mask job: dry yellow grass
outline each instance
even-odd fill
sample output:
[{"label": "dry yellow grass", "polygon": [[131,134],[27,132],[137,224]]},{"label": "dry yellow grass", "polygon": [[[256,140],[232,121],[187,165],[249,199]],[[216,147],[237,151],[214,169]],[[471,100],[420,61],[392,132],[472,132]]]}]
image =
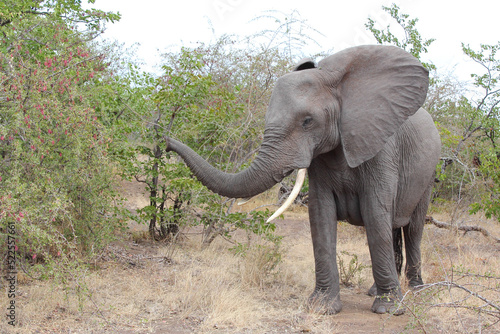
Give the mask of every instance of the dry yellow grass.
[{"label": "dry yellow grass", "polygon": [[[77,286],[74,281],[65,287],[46,282],[24,280],[18,287],[17,308],[19,326],[14,330],[3,321],[0,325],[0,332],[5,333],[269,333],[301,332],[322,333],[414,333],[421,332],[432,333],[479,332],[480,326],[489,324],[486,315],[472,312],[468,309],[480,302],[474,296],[464,301],[465,294],[459,289],[439,290],[434,286],[419,294],[408,292],[404,301],[409,310],[403,316],[377,315],[370,312],[372,298],[364,294],[372,283],[371,270],[367,268],[357,273],[354,288],[342,288],[343,311],[339,315],[325,316],[307,312],[306,302],[314,283],[314,263],[307,221],[302,208],[287,214],[285,221],[278,221],[278,233],[284,236],[281,250],[282,262],[272,269],[266,266],[266,248],[256,247],[265,243],[255,238],[245,257],[234,254],[230,249],[233,245],[219,238],[207,249],[202,249],[200,235],[190,233],[176,245],[156,244],[144,240],[136,245],[132,239],[109,248],[108,255],[99,264],[99,269],[87,272],[83,280],[89,289],[81,309],[76,293]],[[499,245],[477,233],[459,234],[427,225],[423,242],[423,272],[425,283],[436,283],[459,278],[458,270],[483,275],[488,272],[500,278],[500,252]],[[364,230],[341,222],[339,229],[339,250],[357,255],[361,264],[369,267],[370,263]],[[492,281],[478,276],[470,275],[457,281],[499,304],[499,280]],[[482,217],[472,217],[475,224],[482,224],[495,235],[500,236],[500,227],[497,222],[487,221]],[[482,333],[498,333],[498,327],[481,328]],[[6,300],[2,296],[0,308],[6,309]],[[452,302],[463,303],[462,307],[450,307]],[[451,278],[452,268],[456,271]],[[489,284],[490,290],[483,288]]]}]

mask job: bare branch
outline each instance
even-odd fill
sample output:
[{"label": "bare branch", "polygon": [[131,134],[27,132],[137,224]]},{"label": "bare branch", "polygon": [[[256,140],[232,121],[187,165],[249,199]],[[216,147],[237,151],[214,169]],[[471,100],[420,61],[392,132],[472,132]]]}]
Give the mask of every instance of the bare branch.
[{"label": "bare branch", "polygon": [[[457,288],[466,292],[470,295],[479,299],[487,305],[481,307],[488,306],[493,308],[498,311],[489,311],[493,313],[498,317],[500,317],[500,305],[499,305],[492,301],[479,294],[478,293],[467,288],[463,285],[458,284],[452,281],[443,281],[439,282],[427,284],[420,286],[418,292],[430,289],[430,288],[435,287]],[[435,304],[432,307],[445,304],[449,306],[455,304],[454,307],[458,307],[459,303],[455,302],[451,303]],[[463,306],[461,307],[474,308],[479,308],[476,306]]]},{"label": "bare branch", "polygon": [[134,175],[134,179],[135,178],[137,182],[143,183],[147,183],[147,181],[145,180],[141,180],[138,175]]},{"label": "bare branch", "polygon": [[484,235],[483,236],[491,238],[498,243],[500,243],[500,239],[492,235],[485,229],[479,226],[473,226],[467,225],[457,226],[447,223],[439,221],[435,219],[431,216],[427,216],[425,221],[427,222],[425,223],[431,223],[440,228],[443,228],[451,230],[457,230],[464,231],[465,233],[473,231],[482,233]]}]

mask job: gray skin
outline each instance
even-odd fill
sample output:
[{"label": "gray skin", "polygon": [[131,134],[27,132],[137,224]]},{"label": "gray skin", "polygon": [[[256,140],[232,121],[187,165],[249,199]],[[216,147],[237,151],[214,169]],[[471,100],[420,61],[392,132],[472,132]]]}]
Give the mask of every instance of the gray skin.
[{"label": "gray skin", "polygon": [[167,150],[177,152],[201,182],[211,190],[223,196],[238,198],[248,198],[267,190],[298,168],[308,168],[309,186],[309,215],[315,260],[316,286],[309,300],[310,307],[319,312],[330,314],[338,313],[342,307],[339,292],[339,274],[336,261],[337,221],[345,220],[354,225],[365,226],[372,264],[376,295],[371,311],[378,313],[403,313],[397,306],[402,294],[395,263],[392,230],[403,228],[407,260],[405,272],[410,286],[422,285],[420,244],[436,165],[440,155],[440,138],[431,116],[422,108],[428,88],[428,72],[417,59],[399,48],[388,46],[359,46],[342,51],[324,59],[317,66],[309,59],[301,61],[294,71],[279,78],[275,86],[266,115],[264,138],[258,155],[249,168],[235,174],[224,173],[214,168],[187,146],[171,138],[167,138]]}]

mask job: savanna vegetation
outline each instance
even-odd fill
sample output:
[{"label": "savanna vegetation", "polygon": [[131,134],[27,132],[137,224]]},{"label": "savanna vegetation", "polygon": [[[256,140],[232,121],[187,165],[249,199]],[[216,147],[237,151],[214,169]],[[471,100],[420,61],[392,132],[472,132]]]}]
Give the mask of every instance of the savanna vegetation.
[{"label": "savanna vegetation", "polygon": [[117,13],[85,8],[79,0],[7,0],[0,3],[0,240],[5,278],[14,266],[17,278],[15,297],[11,299],[6,279],[0,305],[4,311],[15,298],[16,313],[15,324],[3,316],[0,328],[2,332],[207,332],[239,333],[276,332],[349,332],[362,319],[370,319],[365,331],[425,332],[496,332],[500,325],[500,265],[499,260],[500,214],[500,123],[500,45],[462,45],[463,53],[483,69],[471,75],[472,83],[460,82],[451,74],[441,72],[425,54],[433,39],[424,39],[417,30],[418,20],[402,13],[396,5],[383,8],[394,20],[390,27],[382,27],[368,17],[366,27],[378,43],[398,45],[422,60],[432,76],[426,105],[440,131],[443,145],[423,247],[425,287],[405,294],[406,315],[398,318],[369,314],[370,298],[363,293],[372,283],[368,251],[363,230],[340,223],[338,256],[347,311],[333,317],[308,313],[305,302],[314,281],[312,251],[307,228],[307,182],[298,203],[282,222],[265,223],[269,213],[291,187],[287,182],[243,206],[207,191],[175,154],[165,153],[164,135],[180,139],[222,170],[236,172],[252,162],[262,139],[264,116],[275,79],[288,72],[302,56],[323,57],[299,53],[302,47],[315,40],[303,38],[305,32],[318,33],[295,13],[270,13],[275,28],[249,36],[223,36],[212,43],[174,49],[162,55],[161,70],[149,74],[124,46],[98,38],[108,25],[121,19]]}]

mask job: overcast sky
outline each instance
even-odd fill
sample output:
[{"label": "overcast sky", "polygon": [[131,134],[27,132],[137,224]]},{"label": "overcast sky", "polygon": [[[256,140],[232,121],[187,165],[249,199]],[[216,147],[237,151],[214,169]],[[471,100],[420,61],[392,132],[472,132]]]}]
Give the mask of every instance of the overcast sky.
[{"label": "overcast sky", "polygon": [[237,34],[247,36],[265,29],[264,24],[270,24],[269,28],[276,28],[272,20],[249,22],[269,10],[276,10],[287,14],[296,10],[307,23],[322,34],[313,36],[320,46],[309,45],[310,50],[297,50],[306,54],[329,50],[339,51],[350,46],[376,43],[364,26],[369,16],[385,27],[389,22],[389,17],[382,9],[382,5],[389,6],[394,2],[401,8],[401,12],[409,14],[413,18],[419,18],[417,29],[425,39],[436,38],[423,60],[433,62],[440,71],[455,71],[460,78],[467,79],[470,71],[478,70],[461,52],[461,41],[477,49],[480,43],[495,44],[500,41],[500,3],[496,0],[478,0],[463,2],[452,0],[354,0],[335,1],[259,0],[186,0],[182,1],[158,0],[97,0],[93,7],[122,13],[122,21],[108,26],[105,37],[129,44],[139,43],[138,56],[146,61],[150,67],[158,62],[158,51],[175,50],[184,45],[191,45],[196,41],[209,42],[224,34]]}]

